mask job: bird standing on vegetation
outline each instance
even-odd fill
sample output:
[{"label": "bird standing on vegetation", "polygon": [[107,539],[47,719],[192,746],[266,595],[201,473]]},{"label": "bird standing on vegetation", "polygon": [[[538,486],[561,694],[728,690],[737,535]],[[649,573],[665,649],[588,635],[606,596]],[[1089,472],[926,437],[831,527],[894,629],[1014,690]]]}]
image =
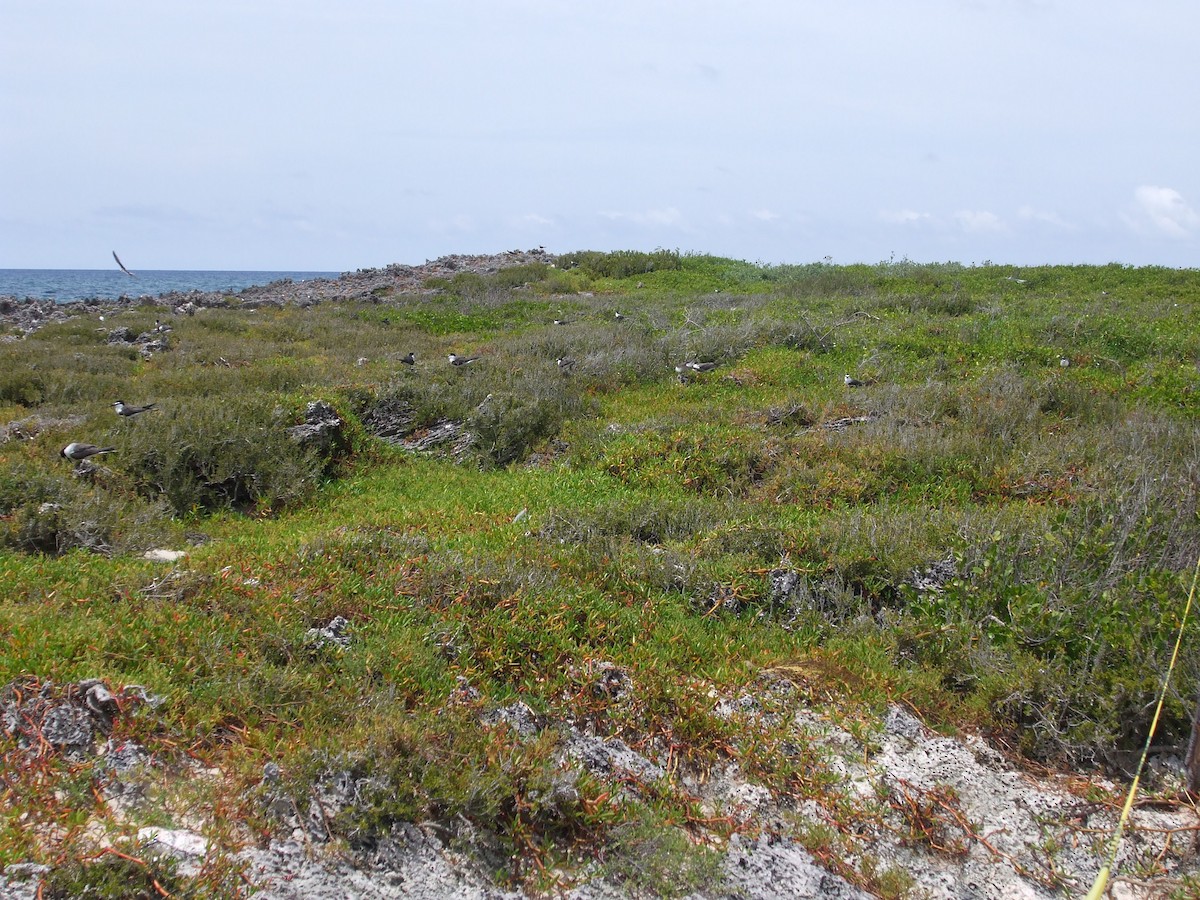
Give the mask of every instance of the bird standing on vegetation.
[{"label": "bird standing on vegetation", "polygon": [[627,317],[619,311],[614,311],[614,319],[617,321],[622,321]]},{"label": "bird standing on vegetation", "polygon": [[699,362],[694,361],[686,363],[686,367],[696,372],[705,372],[714,370],[719,365],[715,362]]},{"label": "bird standing on vegetation", "polygon": [[844,378],[844,382],[847,387],[853,387],[864,386],[866,383],[854,377],[849,374],[845,374]]},{"label": "bird standing on vegetation", "polygon": [[1059,365],[1064,368],[1069,367],[1071,364],[1069,357],[1062,356],[1059,361]]},{"label": "bird standing on vegetation", "polygon": [[102,448],[89,443],[77,442],[71,442],[60,451],[62,457],[76,461],[81,461],[95,455],[113,452],[115,453],[116,447],[108,447]]},{"label": "bird standing on vegetation", "polygon": [[401,357],[399,361],[403,364],[411,366],[415,366],[415,354],[411,351],[405,356]]},{"label": "bird standing on vegetation", "polygon": [[141,406],[130,406],[119,400],[112,404],[117,415],[128,418],[157,408],[156,404],[152,403]]},{"label": "bird standing on vegetation", "polygon": [[565,356],[557,358],[556,362],[559,369],[563,374],[569,374],[573,369],[577,361],[573,357]]},{"label": "bird standing on vegetation", "polygon": [[461,357],[454,353],[450,353],[448,356],[448,361],[450,365],[458,367],[464,366],[472,363],[480,358],[479,356],[465,357]]}]

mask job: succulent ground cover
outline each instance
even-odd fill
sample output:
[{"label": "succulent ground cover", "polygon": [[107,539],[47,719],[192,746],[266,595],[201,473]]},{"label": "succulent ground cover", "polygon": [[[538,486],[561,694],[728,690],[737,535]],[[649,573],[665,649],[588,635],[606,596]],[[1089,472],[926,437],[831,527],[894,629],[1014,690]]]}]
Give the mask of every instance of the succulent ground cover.
[{"label": "succulent ground cover", "polygon": [[[902,832],[899,843],[951,859],[987,842],[953,789],[899,781],[866,799],[844,789],[851,765],[797,723],[810,716],[865,758],[888,752],[871,733],[902,708],[936,734],[985,736],[1022,765],[1120,778],[1141,750],[1199,549],[1200,273],[1110,266],[1024,268],[917,264],[771,266],[662,252],[568,255],[487,272],[442,273],[410,291],[377,284],[361,297],[248,305],[235,296],[177,317],[150,303],[80,313],[0,344],[0,698],[3,702],[0,863],[44,863],[62,884],[138,869],[166,891],[225,896],[250,889],[233,851],[283,837],[362,852],[417,825],[465,852],[491,882],[521,890],[554,890],[598,880],[633,892],[686,894],[720,881],[719,855],[733,843],[786,834],[847,885],[881,896],[921,896],[902,859],[879,854],[863,830]],[[1190,623],[1156,743],[1164,755],[1183,752],[1200,672],[1200,629]],[[145,827],[203,831],[212,849],[189,875],[138,851]],[[1073,887],[1046,852],[1013,865],[1041,890]],[[706,789],[734,771],[756,800],[739,805]],[[57,455],[70,440],[117,448],[78,465]],[[126,421],[109,406],[117,398],[158,407]],[[169,565],[141,557],[151,547],[187,551]],[[451,367],[448,353],[480,359]]]}]

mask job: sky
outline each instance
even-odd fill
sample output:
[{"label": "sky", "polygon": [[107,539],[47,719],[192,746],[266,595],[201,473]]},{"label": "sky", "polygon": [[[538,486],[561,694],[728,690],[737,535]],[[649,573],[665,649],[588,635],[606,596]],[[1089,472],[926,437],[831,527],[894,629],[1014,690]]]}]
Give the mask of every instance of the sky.
[{"label": "sky", "polygon": [[1200,262],[1200,4],[1193,0],[738,0],[341,0],[112,0],[0,0],[0,268],[108,268],[115,249],[129,268],[339,271],[543,246],[550,252],[668,248],[772,264],[813,262],[1110,263],[1196,268]]}]

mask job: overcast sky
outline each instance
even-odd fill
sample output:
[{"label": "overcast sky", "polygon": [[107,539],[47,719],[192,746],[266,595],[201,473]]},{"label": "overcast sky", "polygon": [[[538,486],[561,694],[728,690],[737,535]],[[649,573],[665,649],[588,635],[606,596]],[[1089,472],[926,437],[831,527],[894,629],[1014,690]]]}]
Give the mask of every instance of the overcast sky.
[{"label": "overcast sky", "polygon": [[130,268],[347,270],[466,253],[546,246],[548,251],[672,248],[767,262],[877,262],[894,257],[923,261],[1200,265],[1200,6],[1196,0],[771,0],[605,0],[286,0],[111,0],[0,0],[0,268],[107,268],[114,248]]}]

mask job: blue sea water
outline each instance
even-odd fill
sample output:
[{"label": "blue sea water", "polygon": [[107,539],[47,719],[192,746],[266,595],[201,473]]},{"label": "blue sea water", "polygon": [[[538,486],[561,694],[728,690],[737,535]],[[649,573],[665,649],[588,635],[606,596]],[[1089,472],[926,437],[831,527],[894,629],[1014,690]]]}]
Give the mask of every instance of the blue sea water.
[{"label": "blue sea water", "polygon": [[0,269],[0,295],[19,298],[51,299],[63,303],[92,298],[109,299],[128,297],[154,296],[175,291],[187,292],[192,290],[232,292],[284,279],[303,281],[321,278],[330,279],[338,277],[340,272],[265,271],[167,270],[137,271],[133,278],[117,270]]}]

